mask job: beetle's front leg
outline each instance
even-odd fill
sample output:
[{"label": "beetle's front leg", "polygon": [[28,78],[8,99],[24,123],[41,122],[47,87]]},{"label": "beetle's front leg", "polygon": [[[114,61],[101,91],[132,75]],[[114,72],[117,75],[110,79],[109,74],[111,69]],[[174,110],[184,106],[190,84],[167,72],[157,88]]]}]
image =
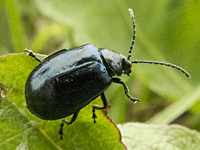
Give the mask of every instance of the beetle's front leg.
[{"label": "beetle's front leg", "polygon": [[100,109],[105,109],[107,106],[107,101],[106,97],[104,93],[101,94],[101,98],[103,102],[103,104],[104,106],[95,105],[91,106],[93,107],[93,111],[92,109],[93,114],[92,118],[94,119],[94,123],[96,123],[96,120],[95,120],[97,117],[95,113],[95,109],[102,110]]},{"label": "beetle's front leg", "polygon": [[138,99],[134,98],[130,96],[128,92],[129,92],[128,88],[124,82],[120,79],[115,77],[112,77],[112,82],[120,84],[122,84],[124,88],[124,91],[128,98],[129,98],[134,102],[141,101]]},{"label": "beetle's front leg", "polygon": [[63,119],[60,125],[59,136],[60,134],[60,139],[62,139],[63,131],[63,129],[64,123],[68,125],[72,124],[76,119],[78,115],[79,111],[75,113],[74,114],[71,120],[72,121],[65,120],[67,119]]}]

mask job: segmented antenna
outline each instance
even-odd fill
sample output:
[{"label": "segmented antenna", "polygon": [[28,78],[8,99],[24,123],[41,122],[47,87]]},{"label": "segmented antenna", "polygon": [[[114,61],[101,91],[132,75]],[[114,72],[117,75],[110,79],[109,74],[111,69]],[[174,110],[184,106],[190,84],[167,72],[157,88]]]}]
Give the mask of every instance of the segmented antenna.
[{"label": "segmented antenna", "polygon": [[189,78],[191,78],[190,74],[185,70],[182,68],[173,64],[169,63],[155,61],[151,61],[141,60],[135,60],[130,63],[144,63],[153,64],[162,65],[174,68],[181,71],[183,73]]},{"label": "segmented antenna", "polygon": [[132,21],[133,27],[133,36],[132,41],[130,47],[130,48],[127,59],[130,60],[132,50],[133,46],[133,45],[135,42],[136,33],[135,24],[134,14],[132,10],[132,9],[129,8],[128,10],[129,10]]}]

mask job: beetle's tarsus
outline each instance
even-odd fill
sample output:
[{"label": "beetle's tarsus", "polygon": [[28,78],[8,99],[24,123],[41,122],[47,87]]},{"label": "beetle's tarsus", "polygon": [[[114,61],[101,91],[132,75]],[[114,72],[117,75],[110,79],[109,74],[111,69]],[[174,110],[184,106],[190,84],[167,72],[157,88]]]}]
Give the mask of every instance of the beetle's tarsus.
[{"label": "beetle's tarsus", "polygon": [[41,62],[41,60],[37,57],[35,56],[31,50],[25,49],[24,52],[27,52],[27,55],[33,57],[36,61]]},{"label": "beetle's tarsus", "polygon": [[93,109],[93,111],[92,109],[93,114],[92,118],[94,119],[94,123],[96,123],[95,117],[96,119],[97,117],[95,113],[95,109],[101,110],[106,108],[107,106],[107,99],[104,93],[101,94],[101,98],[103,102],[103,105],[105,106],[93,105],[92,104]]},{"label": "beetle's tarsus", "polygon": [[94,119],[94,123],[96,123],[96,120],[95,120],[97,117],[95,113],[95,109],[94,107],[92,111],[93,113],[92,118]]},{"label": "beetle's tarsus", "polygon": [[131,101],[133,101],[135,103],[140,101],[140,99],[138,99],[131,97],[128,93],[127,97],[128,96],[129,99],[130,97]]},{"label": "beetle's tarsus", "polygon": [[63,138],[63,129],[64,123],[62,122],[61,121],[59,133],[61,141]]}]

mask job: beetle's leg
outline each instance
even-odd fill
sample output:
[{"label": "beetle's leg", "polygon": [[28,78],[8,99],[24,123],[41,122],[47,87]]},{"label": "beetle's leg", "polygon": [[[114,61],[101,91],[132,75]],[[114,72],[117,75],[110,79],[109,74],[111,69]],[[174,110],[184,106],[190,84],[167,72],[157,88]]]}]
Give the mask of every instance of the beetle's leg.
[{"label": "beetle's leg", "polygon": [[64,123],[68,125],[72,124],[76,119],[78,115],[79,111],[75,113],[74,114],[70,122],[68,120],[64,119],[62,121],[60,125],[59,136],[60,134],[60,139],[62,139],[63,131],[63,129]]},{"label": "beetle's leg", "polygon": [[25,49],[24,51],[29,53],[26,54],[32,57],[39,62],[41,62],[41,60],[37,57],[35,56],[31,50]]},{"label": "beetle's leg", "polygon": [[63,120],[60,125],[59,136],[60,134],[60,139],[63,139],[62,134],[63,136],[63,127],[64,125]]},{"label": "beetle's leg", "polygon": [[95,120],[97,117],[95,113],[95,109],[102,110],[100,109],[105,109],[107,106],[107,99],[104,93],[101,94],[101,98],[103,102],[103,105],[105,106],[93,105],[92,104],[93,109],[93,111],[92,109],[93,114],[92,118],[94,119],[94,123],[96,123],[96,120]]},{"label": "beetle's leg", "polygon": [[65,119],[62,120],[62,122],[68,125],[72,124],[76,119],[78,115],[79,111],[75,112],[77,113],[74,113],[72,118],[71,121],[69,121]]},{"label": "beetle's leg", "polygon": [[114,77],[112,77],[112,80],[114,83],[118,83],[123,85],[125,94],[126,94],[128,98],[129,98],[134,102],[141,101],[138,99],[134,98],[129,95],[129,91],[127,86],[126,85],[121,79]]}]

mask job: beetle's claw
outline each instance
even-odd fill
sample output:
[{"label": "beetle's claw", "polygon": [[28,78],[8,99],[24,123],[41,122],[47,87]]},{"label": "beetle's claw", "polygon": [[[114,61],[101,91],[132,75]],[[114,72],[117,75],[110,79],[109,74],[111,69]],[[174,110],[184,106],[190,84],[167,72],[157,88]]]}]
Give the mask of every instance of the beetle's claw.
[{"label": "beetle's claw", "polygon": [[63,138],[62,134],[63,136],[63,131],[61,130],[59,131],[60,139],[61,141]]},{"label": "beetle's claw", "polygon": [[127,95],[126,93],[127,97],[131,99],[131,101],[133,101],[135,103],[140,101],[140,99],[138,99],[134,98],[127,93]]},{"label": "beetle's claw", "polygon": [[131,100],[135,103],[140,101],[140,99],[135,99],[137,98],[130,97]]}]

